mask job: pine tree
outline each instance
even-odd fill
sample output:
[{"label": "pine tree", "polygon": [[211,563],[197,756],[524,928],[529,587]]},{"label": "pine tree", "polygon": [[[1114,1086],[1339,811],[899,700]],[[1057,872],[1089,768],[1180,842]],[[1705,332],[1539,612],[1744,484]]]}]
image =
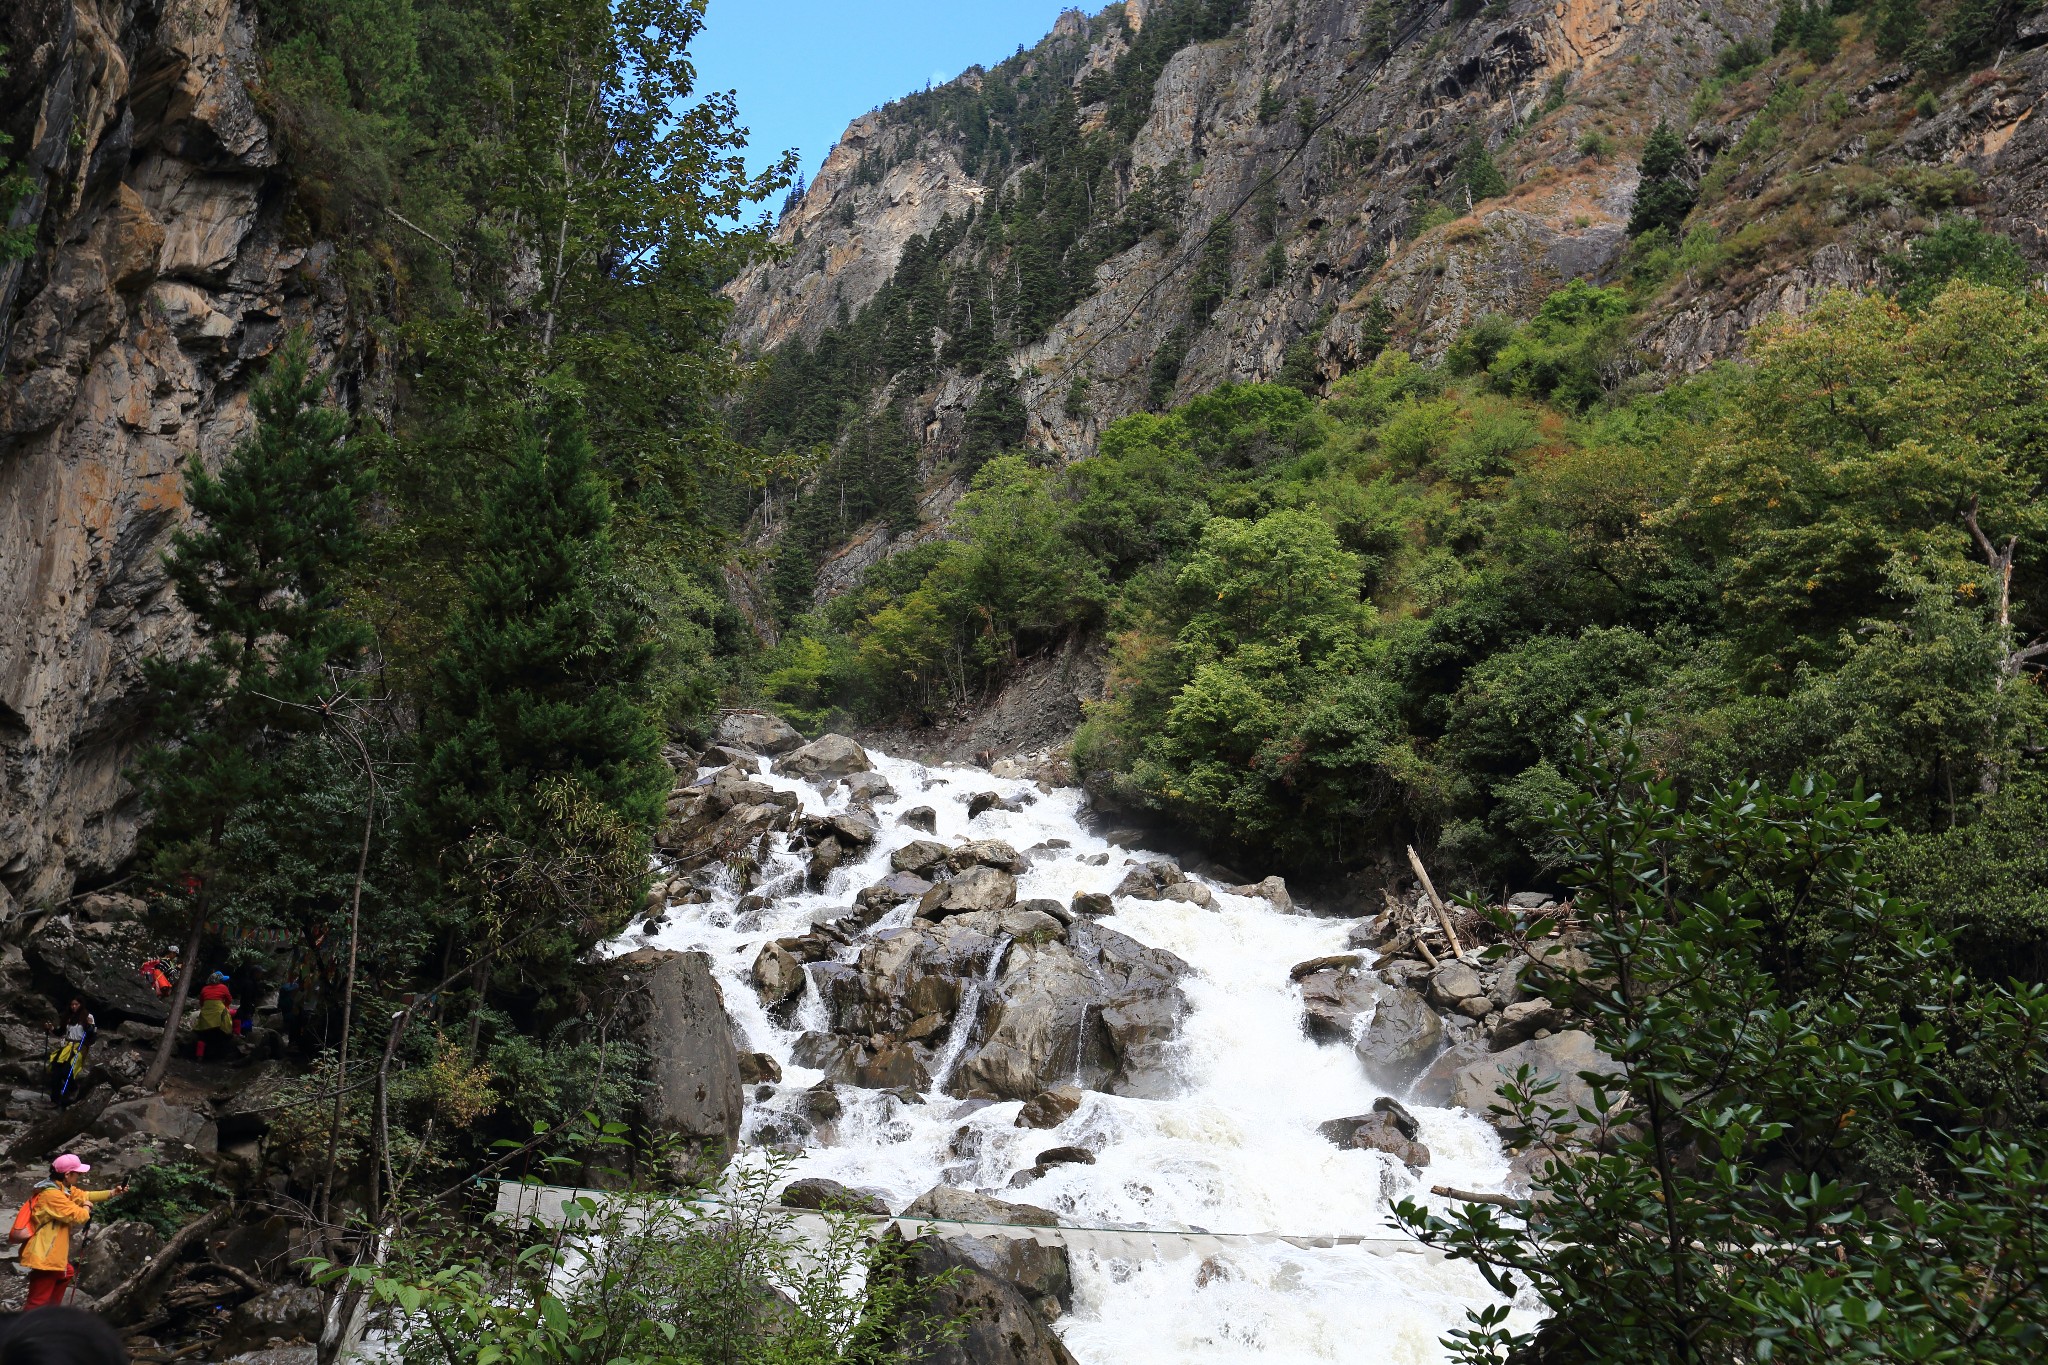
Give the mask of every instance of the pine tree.
[{"label": "pine tree", "polygon": [[661,739],[642,704],[652,652],[642,616],[611,581],[610,506],[592,468],[592,451],[576,421],[557,412],[543,435],[529,429],[517,433],[505,468],[486,498],[477,551],[467,576],[467,593],[435,668],[416,787],[422,834],[437,853],[477,835],[500,836],[532,848],[549,844],[548,814],[534,800],[545,783],[564,778],[645,838],[661,811],[669,780],[659,756]]},{"label": "pine tree", "polygon": [[1638,235],[1660,227],[1667,229],[1675,236],[1695,202],[1696,191],[1689,178],[1684,142],[1667,123],[1660,121],[1645,144],[1639,168],[1639,179],[1628,228],[1631,235]]},{"label": "pine tree", "polygon": [[163,1042],[143,1082],[154,1088],[168,1065],[215,888],[215,864],[228,823],[277,785],[276,768],[295,737],[316,721],[306,705],[333,685],[333,674],[355,663],[369,640],[366,630],[340,611],[345,578],[366,545],[357,510],[370,485],[368,470],[344,445],[347,418],[324,401],[324,379],[311,371],[309,339],[294,332],[250,392],[256,427],[215,476],[194,455],[185,472],[186,498],[196,525],[174,535],[164,561],[178,600],[191,615],[200,647],[191,657],[147,659],[143,670],[152,690],[152,725],[158,742],[139,760],[139,785],[152,816],[150,836],[157,873],[195,888],[190,932]]},{"label": "pine tree", "polygon": [[1509,186],[1492,157],[1482,135],[1475,133],[1469,138],[1460,161],[1459,180],[1466,192],[1470,205],[1504,194]]},{"label": "pine tree", "polygon": [[1903,57],[1921,40],[1925,32],[1925,17],[1918,0],[1880,0],[1873,38],[1875,48],[1880,55],[1892,60]]},{"label": "pine tree", "polygon": [[1771,50],[1773,55],[1797,44],[1804,29],[1805,11],[1803,0],[1781,0],[1780,6],[1771,37]]}]

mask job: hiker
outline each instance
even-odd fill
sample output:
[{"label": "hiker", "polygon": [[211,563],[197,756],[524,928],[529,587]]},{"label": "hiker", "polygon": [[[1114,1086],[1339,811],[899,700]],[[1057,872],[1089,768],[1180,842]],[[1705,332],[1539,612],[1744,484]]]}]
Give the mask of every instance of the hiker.
[{"label": "hiker", "polygon": [[233,1005],[228,975],[215,970],[200,993],[200,1011],[194,1047],[195,1060],[205,1060],[210,1035],[222,1052],[232,1055],[234,1035]]},{"label": "hiker", "polygon": [[0,1316],[0,1365],[128,1365],[129,1357],[118,1333],[102,1319],[89,1311],[71,1308],[49,1308],[31,1315],[24,1313]]},{"label": "hiker", "polygon": [[51,1163],[49,1179],[37,1184],[31,1198],[17,1215],[11,1240],[26,1238],[18,1260],[29,1275],[29,1289],[23,1311],[58,1306],[77,1274],[70,1261],[72,1229],[90,1221],[92,1204],[126,1193],[126,1184],[102,1191],[88,1191],[79,1186],[78,1178],[92,1169],[73,1153],[62,1154]]},{"label": "hiker", "polygon": [[97,1033],[95,1018],[86,1008],[82,1000],[74,998],[70,1001],[61,1026],[61,1036],[48,1061],[48,1081],[53,1105],[63,1108],[75,1098],[88,1062],[90,1045]]},{"label": "hiker", "polygon": [[159,999],[168,998],[174,987],[170,968],[165,959],[158,957],[143,962],[137,970],[145,987],[153,991]]}]

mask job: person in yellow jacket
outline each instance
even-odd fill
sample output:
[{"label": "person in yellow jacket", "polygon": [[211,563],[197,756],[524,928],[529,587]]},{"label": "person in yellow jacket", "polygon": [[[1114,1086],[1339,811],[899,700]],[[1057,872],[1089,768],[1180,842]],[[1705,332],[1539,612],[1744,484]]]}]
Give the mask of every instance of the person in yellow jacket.
[{"label": "person in yellow jacket", "polygon": [[89,1222],[93,1204],[126,1192],[126,1184],[96,1192],[79,1187],[78,1178],[92,1169],[73,1153],[62,1154],[51,1164],[51,1178],[36,1185],[29,1211],[33,1233],[20,1252],[20,1263],[29,1273],[29,1288],[24,1310],[59,1306],[76,1273],[70,1261],[72,1230]]}]

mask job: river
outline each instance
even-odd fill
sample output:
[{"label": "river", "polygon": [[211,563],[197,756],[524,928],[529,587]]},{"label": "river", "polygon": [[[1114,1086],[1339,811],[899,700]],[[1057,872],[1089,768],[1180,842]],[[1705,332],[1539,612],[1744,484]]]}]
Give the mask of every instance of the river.
[{"label": "river", "polygon": [[[1444,1359],[1440,1338],[1492,1295],[1473,1268],[1420,1252],[1392,1225],[1388,1205],[1438,1184],[1498,1190],[1508,1163],[1494,1132],[1465,1111],[1413,1107],[1434,1161],[1420,1180],[1387,1154],[1335,1148],[1316,1131],[1323,1120],[1366,1112],[1379,1095],[1348,1048],[1319,1046],[1304,1035],[1292,964],[1342,951],[1349,923],[1280,912],[1266,900],[1229,895],[1213,885],[1215,909],[1178,901],[1120,899],[1107,927],[1178,955],[1194,968],[1175,1064],[1181,1091],[1158,1101],[1094,1093],[1056,1130],[1015,1128],[1018,1102],[977,1106],[937,1092],[918,1105],[888,1093],[840,1087],[845,1109],[829,1144],[805,1148],[793,1173],[884,1191],[893,1211],[942,1182],[1052,1209],[1065,1225],[1386,1238],[1382,1244],[1307,1250],[1246,1240],[1210,1256],[1074,1251],[1074,1308],[1055,1328],[1082,1365],[1190,1365],[1194,1362],[1422,1363]],[[702,950],[711,956],[743,1046],[776,1057],[784,1079],[765,1102],[749,1101],[743,1143],[802,1107],[804,1090],[822,1078],[790,1058],[802,1026],[821,1027],[822,1009],[812,990],[789,1029],[772,1020],[752,986],[748,971],[763,942],[805,932],[815,919],[843,913],[857,891],[889,874],[888,852],[915,838],[997,838],[1034,853],[1016,894],[1069,902],[1075,893],[1112,891],[1133,854],[1088,832],[1081,818],[1082,794],[960,767],[935,768],[871,752],[897,794],[873,803],[883,834],[873,847],[834,871],[822,891],[805,889],[803,855],[782,851],[763,870],[767,906],[740,913],[735,890],[722,886],[709,904],[671,907],[665,925],[615,946]],[[1096,1163],[1058,1166],[1021,1191],[1005,1188],[1036,1152],[1064,1143],[1093,1149]],[[798,794],[808,814],[845,808],[845,788],[827,796],[806,782],[763,774],[759,780]],[[965,796],[991,790],[1030,804],[969,819]],[[895,816],[918,805],[937,812],[936,836],[898,824]],[[910,904],[874,925],[871,934],[909,921]]]}]

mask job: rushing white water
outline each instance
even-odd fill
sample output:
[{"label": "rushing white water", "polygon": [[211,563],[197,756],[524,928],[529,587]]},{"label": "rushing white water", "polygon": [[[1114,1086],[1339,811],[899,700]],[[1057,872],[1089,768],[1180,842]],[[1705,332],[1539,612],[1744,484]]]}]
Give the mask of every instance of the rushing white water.
[{"label": "rushing white water", "polygon": [[[1178,1061],[1182,1093],[1162,1101],[1094,1093],[1055,1131],[1016,1128],[1017,1102],[977,1107],[936,1092],[923,1105],[842,1085],[843,1114],[802,1153],[795,1173],[885,1191],[894,1210],[940,1182],[1053,1209],[1067,1225],[1399,1238],[1387,1208],[1436,1184],[1497,1190],[1508,1169],[1492,1130],[1464,1111],[1413,1108],[1434,1161],[1421,1183],[1386,1154],[1336,1149],[1316,1132],[1321,1121],[1366,1112],[1379,1095],[1348,1048],[1319,1046],[1304,1035],[1292,964],[1343,950],[1347,923],[1279,913],[1265,900],[1231,896],[1213,887],[1217,907],[1121,899],[1106,925],[1192,965]],[[1439,1339],[1492,1294],[1469,1265],[1355,1245],[1315,1250],[1243,1242],[1216,1256],[1163,1258],[1074,1253],[1075,1307],[1056,1327],[1082,1365],[1187,1365],[1192,1362],[1429,1362],[1444,1358]],[[704,950],[712,957],[744,1047],[775,1056],[785,1077],[767,1100],[750,1102],[743,1140],[786,1126],[821,1073],[793,1064],[790,1051],[802,1029],[825,1025],[814,989],[799,1006],[794,1030],[771,1020],[748,976],[759,946],[844,912],[855,892],[889,874],[888,852],[915,838],[1001,838],[1023,851],[1060,839],[1067,847],[1038,850],[1018,886],[1019,899],[1113,890],[1133,854],[1088,833],[1079,821],[1080,795],[964,768],[932,768],[871,753],[898,795],[874,803],[884,834],[866,855],[835,870],[820,893],[805,889],[801,857],[781,853],[763,870],[768,906],[742,914],[729,888],[705,905],[671,907],[665,926],[614,946]],[[1004,1187],[1040,1150],[1070,1143],[1093,1149],[1096,1163],[1059,1166],[1021,1191]],[[847,795],[764,774],[759,780],[799,793],[808,814],[844,808]],[[1020,812],[990,810],[969,824],[965,797],[985,790],[1031,801]],[[895,815],[922,804],[937,811],[936,837],[896,824]],[[996,990],[994,961],[958,1011],[970,1025],[983,989]],[[949,1072],[968,1040],[964,1025],[947,1042],[937,1074]],[[912,907],[901,906],[876,929],[907,923]]]}]

